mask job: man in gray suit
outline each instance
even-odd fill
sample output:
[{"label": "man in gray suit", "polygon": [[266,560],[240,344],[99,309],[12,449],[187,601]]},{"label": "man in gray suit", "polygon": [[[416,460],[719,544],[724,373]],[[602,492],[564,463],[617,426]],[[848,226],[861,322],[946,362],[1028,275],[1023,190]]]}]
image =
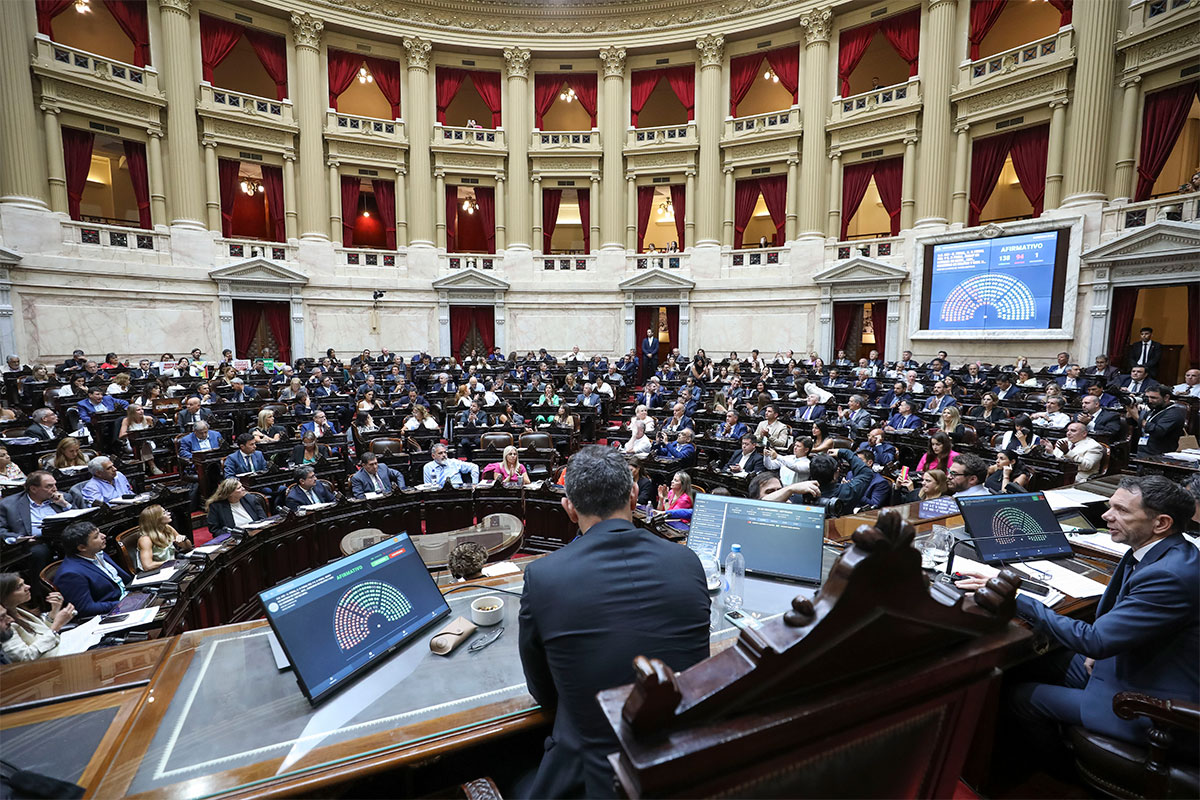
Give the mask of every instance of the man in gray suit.
[{"label": "man in gray suit", "polygon": [[386,494],[406,486],[403,477],[399,472],[392,470],[385,464],[380,463],[376,454],[368,452],[363,455],[360,461],[361,469],[351,477],[351,487],[354,498],[362,498],[368,493]]},{"label": "man in gray suit", "polygon": [[47,517],[71,509],[71,505],[57,489],[55,477],[49,472],[38,469],[27,476],[25,491],[11,495],[0,502],[0,539],[10,544],[23,540],[32,540],[30,551],[34,569],[39,571],[52,561],[52,550],[41,538],[43,520]]}]

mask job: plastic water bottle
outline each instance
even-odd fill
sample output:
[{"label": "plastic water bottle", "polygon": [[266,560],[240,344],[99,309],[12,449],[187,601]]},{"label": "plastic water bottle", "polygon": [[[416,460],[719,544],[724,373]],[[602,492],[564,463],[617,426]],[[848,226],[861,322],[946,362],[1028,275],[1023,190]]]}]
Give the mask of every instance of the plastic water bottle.
[{"label": "plastic water bottle", "polygon": [[724,604],[726,612],[737,611],[742,608],[744,594],[745,572],[745,563],[740,544],[733,544],[725,562],[724,593]]}]

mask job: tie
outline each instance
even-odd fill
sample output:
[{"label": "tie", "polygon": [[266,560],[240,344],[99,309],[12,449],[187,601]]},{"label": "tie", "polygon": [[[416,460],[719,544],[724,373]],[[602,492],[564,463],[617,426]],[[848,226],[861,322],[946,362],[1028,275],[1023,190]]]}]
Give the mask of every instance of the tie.
[{"label": "tie", "polygon": [[383,492],[383,488],[377,474],[372,477],[373,484],[377,492],[381,493]]},{"label": "tie", "polygon": [[1148,362],[1148,355],[1149,343],[1147,342],[1143,344],[1142,356],[1139,362],[1144,364]]},{"label": "tie", "polygon": [[308,497],[310,504],[317,504],[318,501],[312,492],[306,489],[306,494]]},{"label": "tie", "polygon": [[244,454],[243,455],[243,460],[247,471],[251,471],[252,468],[251,465],[250,457]]},{"label": "tie", "polygon": [[1137,393],[1141,391],[1141,381],[1137,381],[1132,384],[1130,388],[1131,393]]},{"label": "tie", "polygon": [[803,419],[810,422],[811,418],[813,407],[809,406],[805,411]]}]

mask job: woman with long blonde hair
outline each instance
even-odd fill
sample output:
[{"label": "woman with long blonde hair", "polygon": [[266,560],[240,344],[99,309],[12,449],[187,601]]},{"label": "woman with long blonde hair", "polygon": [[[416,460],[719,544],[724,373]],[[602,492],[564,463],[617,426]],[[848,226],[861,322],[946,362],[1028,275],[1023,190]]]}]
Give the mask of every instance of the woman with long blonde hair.
[{"label": "woman with long blonde hair", "polygon": [[56,448],[54,459],[54,469],[87,466],[88,462],[88,457],[84,455],[78,439],[68,436],[60,440]]},{"label": "woman with long blonde hair", "polygon": [[171,526],[171,514],[163,506],[156,504],[145,508],[139,516],[139,526],[140,534],[137,541],[137,566],[139,570],[153,570],[174,559],[177,551],[191,549],[188,540]]},{"label": "woman with long blonde hair", "polygon": [[483,473],[485,479],[489,472],[494,473],[495,478],[503,483],[519,483],[523,485],[531,483],[526,467],[519,462],[519,452],[517,446],[509,445],[504,448],[501,461],[491,464],[484,468]]}]

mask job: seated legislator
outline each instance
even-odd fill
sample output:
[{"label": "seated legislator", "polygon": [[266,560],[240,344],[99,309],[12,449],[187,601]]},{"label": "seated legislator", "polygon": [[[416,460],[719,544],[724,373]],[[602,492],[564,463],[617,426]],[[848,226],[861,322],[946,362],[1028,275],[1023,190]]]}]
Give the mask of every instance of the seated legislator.
[{"label": "seated legislator", "polygon": [[314,414],[312,420],[306,422],[300,426],[300,430],[301,436],[308,433],[312,433],[317,439],[324,439],[331,438],[339,433],[339,431],[336,424],[328,420],[325,411],[317,410]]},{"label": "seated legislator", "polygon": [[931,391],[931,395],[926,401],[923,407],[924,412],[939,413],[948,406],[956,404],[957,402],[956,398],[946,392],[946,388],[944,382],[939,380],[934,383]]},{"label": "seated legislator", "polygon": [[760,422],[756,428],[754,436],[757,441],[776,449],[786,448],[791,436],[788,426],[779,419],[778,407],[773,404],[769,404],[765,408],[764,413],[765,419]]},{"label": "seated legislator", "polygon": [[13,635],[6,639],[0,638],[2,649],[8,663],[27,662],[58,655],[61,629],[75,618],[76,612],[72,604],[64,603],[61,593],[53,592],[46,597],[51,611],[41,615],[30,612],[23,607],[31,601],[31,589],[24,579],[17,573],[0,573],[0,605],[13,620],[12,629]]},{"label": "seated legislator", "polygon": [[68,554],[63,561],[55,578],[55,583],[66,602],[74,605],[81,619],[109,613],[127,593],[127,587],[133,577],[104,553],[106,537],[93,523],[82,521],[67,526],[61,534],[62,549]]},{"label": "seated legislator", "polygon": [[1158,382],[1148,375],[1147,369],[1143,366],[1133,366],[1130,371],[1130,375],[1119,378],[1114,387],[1125,393],[1136,395],[1140,395],[1152,388],[1159,386]]},{"label": "seated legislator", "polygon": [[985,486],[988,475],[988,463],[980,457],[971,453],[967,453],[953,459],[947,472],[948,486],[951,493],[955,498],[990,495],[991,491]]},{"label": "seated legislator", "polygon": [[1112,436],[1118,435],[1122,427],[1121,418],[1122,414],[1119,410],[1103,407],[1100,398],[1092,394],[1086,394],[1080,398],[1081,411],[1075,415],[1075,420],[1084,423],[1090,433]]},{"label": "seated legislator", "polygon": [[266,459],[261,453],[257,452],[257,442],[253,433],[242,433],[237,438],[237,450],[225,458],[223,472],[224,478],[233,478],[241,474],[263,472],[269,469]]},{"label": "seated legislator", "polygon": [[313,464],[324,458],[328,458],[332,455],[329,446],[323,444],[319,444],[316,436],[312,431],[304,433],[300,442],[294,446],[289,457],[289,463],[293,466],[304,464]]},{"label": "seated legislator", "polygon": [[177,552],[185,552],[191,549],[191,542],[171,526],[171,513],[161,505],[155,504],[144,509],[139,516],[139,536],[137,542],[137,562],[134,566],[140,571],[157,569],[175,558]]},{"label": "seated legislator", "polygon": [[179,458],[186,461],[192,460],[193,454],[200,451],[215,450],[223,446],[223,438],[219,432],[211,431],[208,422],[201,420],[196,422],[193,431],[180,439],[178,447]]},{"label": "seated legislator", "polygon": [[397,489],[404,488],[405,483],[402,475],[379,461],[376,454],[369,452],[363,454],[360,460],[361,467],[351,478],[351,488],[354,498],[364,498],[368,493],[387,494]]},{"label": "seated legislator", "polygon": [[718,439],[731,440],[740,440],[747,432],[747,426],[743,423],[739,422],[739,417],[737,412],[732,409],[726,412],[724,422],[713,430],[713,436]]},{"label": "seated legislator", "polygon": [[897,493],[897,503],[902,504],[948,496],[948,485],[946,473],[939,469],[931,469],[921,474],[919,488],[915,487],[912,476],[905,478],[897,478],[895,486]]},{"label": "seated legislator", "polygon": [[690,477],[686,472],[678,471],[673,475],[669,487],[661,484],[658,488],[658,510],[665,512],[687,510],[693,507],[695,494]]},{"label": "seated legislator", "polygon": [[59,441],[56,447],[53,462],[56,470],[78,467],[86,467],[89,461],[88,457],[84,455],[79,440],[71,436],[66,436]]},{"label": "seated legislator", "polygon": [[337,498],[331,490],[321,481],[317,477],[313,467],[305,465],[297,467],[294,471],[296,483],[288,492],[285,499],[285,505],[292,510],[296,510],[305,505],[312,505],[335,502]]},{"label": "seated legislator", "polygon": [[215,537],[234,529],[243,529],[247,524],[268,518],[268,514],[259,497],[249,494],[237,478],[225,478],[218,486],[216,490],[206,503],[208,531]]},{"label": "seated legislator", "polygon": [[462,477],[462,462],[448,457],[446,444],[436,443],[431,448],[432,460],[424,465],[422,475],[424,483],[433,485],[441,488],[448,480],[454,488],[461,488],[463,484]]},{"label": "seated legislator", "polygon": [[693,431],[688,427],[679,432],[677,439],[673,442],[658,442],[653,449],[653,454],[660,458],[685,460],[696,457],[696,449],[693,443]]},{"label": "seated legislator", "polygon": [[748,434],[742,437],[740,441],[740,450],[733,453],[724,465],[725,470],[737,474],[751,475],[764,469],[764,460],[762,455],[757,452],[754,437]]},{"label": "seated legislator", "polygon": [[92,476],[81,488],[81,495],[89,505],[98,501],[108,503],[125,495],[133,494],[133,489],[128,480],[116,467],[110,458],[106,456],[97,456],[89,461],[88,468]]},{"label": "seated legislator", "polygon": [[928,449],[922,456],[917,465],[916,470],[921,472],[927,469],[941,469],[947,472],[951,464],[959,457],[959,453],[953,450],[951,440],[945,432],[939,431],[930,436]]},{"label": "seated legislator", "polygon": [[1040,445],[1041,438],[1033,433],[1033,424],[1031,418],[1024,414],[1020,414],[1013,418],[1014,430],[1005,432],[998,446],[1002,450],[1014,449],[1021,454],[1028,454]]},{"label": "seated legislator", "polygon": [[994,463],[988,466],[988,476],[984,484],[991,494],[1014,493],[1022,493],[1026,491],[1033,474],[1029,467],[1023,463],[1016,451],[1002,451],[997,453]]},{"label": "seated legislator", "polygon": [[229,381],[232,392],[228,398],[229,402],[247,402],[256,399],[257,395],[257,389],[253,387],[246,387],[242,378],[234,377]]},{"label": "seated legislator", "polygon": [[58,414],[50,408],[38,408],[31,415],[32,420],[31,424],[23,430],[23,435],[43,441],[53,441],[63,436],[64,432],[58,425]]},{"label": "seated legislator", "polygon": [[1069,461],[1078,465],[1076,482],[1086,481],[1098,474],[1105,454],[1104,446],[1090,437],[1085,425],[1080,422],[1072,422],[1067,426],[1065,437],[1052,444],[1043,439],[1042,447],[1047,454],[1059,459]]},{"label": "seated legislator", "polygon": [[509,445],[504,448],[501,461],[490,464],[485,467],[482,474],[484,480],[492,479],[507,484],[513,483],[526,485],[531,482],[527,469],[519,460],[519,452],[517,446]]},{"label": "seated legislator", "polygon": [[88,391],[88,395],[76,405],[82,426],[88,424],[94,414],[112,412],[118,410],[124,410],[129,405],[126,401],[106,395],[104,389],[98,386],[91,386]]},{"label": "seated legislator", "polygon": [[50,545],[41,539],[43,521],[46,517],[72,509],[71,505],[58,490],[55,477],[49,471],[37,470],[27,475],[24,491],[12,494],[0,500],[0,537],[8,545],[26,539],[32,540],[30,551],[31,566],[38,571],[50,563],[52,555]]},{"label": "seated legislator", "polygon": [[527,565],[520,608],[519,649],[529,692],[556,719],[537,773],[525,795],[531,797],[614,797],[614,779],[607,756],[618,749],[618,743],[595,699],[597,691],[633,681],[632,662],[637,655],[659,659],[678,672],[709,656],[709,601],[703,569],[694,553],[633,525],[631,516],[638,496],[629,466],[614,449],[587,445],[570,458],[566,471],[564,509],[583,534],[565,547]]},{"label": "seated legislator", "polygon": [[622,448],[624,453],[632,455],[644,454],[649,453],[654,443],[646,435],[646,427],[638,420],[634,420],[631,424],[631,435],[629,439]]},{"label": "seated legislator", "polygon": [[19,482],[24,482],[26,476],[19,466],[13,460],[6,446],[0,444],[0,480]]},{"label": "seated legislator", "polygon": [[258,443],[279,442],[288,438],[287,430],[283,425],[275,423],[275,412],[267,408],[258,412],[256,426],[250,429],[250,432]]},{"label": "seated legislator", "polygon": [[1200,398],[1200,369],[1193,368],[1186,371],[1184,382],[1173,386],[1173,394],[1178,397],[1189,397]]},{"label": "seated legislator", "polygon": [[923,421],[914,411],[913,401],[909,400],[902,400],[898,405],[898,411],[890,417],[885,428],[886,433],[906,430],[917,430],[923,427]]},{"label": "seated legislator", "polygon": [[198,396],[191,395],[184,402],[184,408],[178,412],[176,419],[178,427],[182,431],[193,430],[196,422],[203,420],[211,423],[212,413],[210,409],[202,407],[201,400]]}]

